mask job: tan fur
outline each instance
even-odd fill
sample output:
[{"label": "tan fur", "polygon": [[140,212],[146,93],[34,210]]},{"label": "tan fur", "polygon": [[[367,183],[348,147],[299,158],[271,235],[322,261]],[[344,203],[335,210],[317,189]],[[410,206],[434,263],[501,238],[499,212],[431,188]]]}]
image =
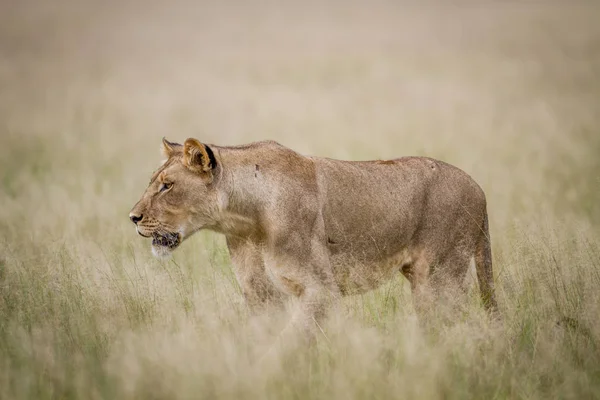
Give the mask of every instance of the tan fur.
[{"label": "tan fur", "polygon": [[283,295],[292,295],[300,299],[299,323],[307,329],[325,312],[327,304],[339,296],[371,290],[400,272],[410,281],[417,308],[438,289],[463,282],[471,259],[475,259],[482,296],[488,309],[495,310],[493,279],[485,197],[483,191],[466,173],[444,162],[422,157],[406,157],[388,161],[353,162],[303,156],[275,142],[262,142],[236,147],[207,146],[194,139],[187,139],[183,146],[163,140],[163,151],[169,158],[153,175],[150,185],[130,214],[142,236],[154,236],[153,246],[155,254],[166,255],[199,229],[208,229],[225,234],[239,284],[251,309],[280,303]]}]

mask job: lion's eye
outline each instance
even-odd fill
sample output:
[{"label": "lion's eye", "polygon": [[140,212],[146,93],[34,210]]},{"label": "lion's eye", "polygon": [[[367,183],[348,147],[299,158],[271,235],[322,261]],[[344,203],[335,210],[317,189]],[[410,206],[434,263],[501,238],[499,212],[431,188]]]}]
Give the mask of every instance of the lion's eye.
[{"label": "lion's eye", "polygon": [[163,192],[170,189],[171,188],[173,184],[169,182],[164,182],[166,183],[162,183],[160,187],[159,192]]}]

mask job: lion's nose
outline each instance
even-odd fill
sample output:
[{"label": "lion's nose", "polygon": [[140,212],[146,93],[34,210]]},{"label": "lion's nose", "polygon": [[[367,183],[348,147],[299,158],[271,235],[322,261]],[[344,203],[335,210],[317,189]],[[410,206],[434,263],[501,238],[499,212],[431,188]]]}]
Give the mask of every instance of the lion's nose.
[{"label": "lion's nose", "polygon": [[137,225],[137,223],[143,219],[143,215],[138,215],[131,213],[130,213],[129,217],[132,222]]}]

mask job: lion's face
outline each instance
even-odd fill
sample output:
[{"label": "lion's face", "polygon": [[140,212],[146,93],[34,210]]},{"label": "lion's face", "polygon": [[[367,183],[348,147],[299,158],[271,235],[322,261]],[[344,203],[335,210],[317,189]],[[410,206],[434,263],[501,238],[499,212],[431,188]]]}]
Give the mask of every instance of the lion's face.
[{"label": "lion's face", "polygon": [[135,224],[138,234],[144,237],[152,237],[152,251],[157,256],[167,256],[188,237],[198,230],[214,223],[214,217],[217,200],[214,188],[214,173],[216,165],[216,160],[210,148],[193,139],[188,139],[183,146],[163,140],[164,152],[168,157],[167,161],[153,174],[149,185],[142,197],[130,212],[130,219]]}]

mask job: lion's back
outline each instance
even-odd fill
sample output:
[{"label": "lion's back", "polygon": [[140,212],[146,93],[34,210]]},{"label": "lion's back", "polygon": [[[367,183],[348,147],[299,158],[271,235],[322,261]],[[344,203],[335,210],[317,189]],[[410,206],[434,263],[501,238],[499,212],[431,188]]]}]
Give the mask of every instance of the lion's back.
[{"label": "lion's back", "polygon": [[485,197],[482,190],[467,173],[445,162],[423,157],[404,157],[393,160],[352,162],[315,158],[319,193],[326,230],[330,240],[339,244],[340,251],[350,251],[368,258],[379,257],[387,253],[392,254],[408,244],[416,235],[443,235],[445,230],[453,230],[452,224],[463,226],[470,223],[469,213],[475,215],[485,212]]}]

